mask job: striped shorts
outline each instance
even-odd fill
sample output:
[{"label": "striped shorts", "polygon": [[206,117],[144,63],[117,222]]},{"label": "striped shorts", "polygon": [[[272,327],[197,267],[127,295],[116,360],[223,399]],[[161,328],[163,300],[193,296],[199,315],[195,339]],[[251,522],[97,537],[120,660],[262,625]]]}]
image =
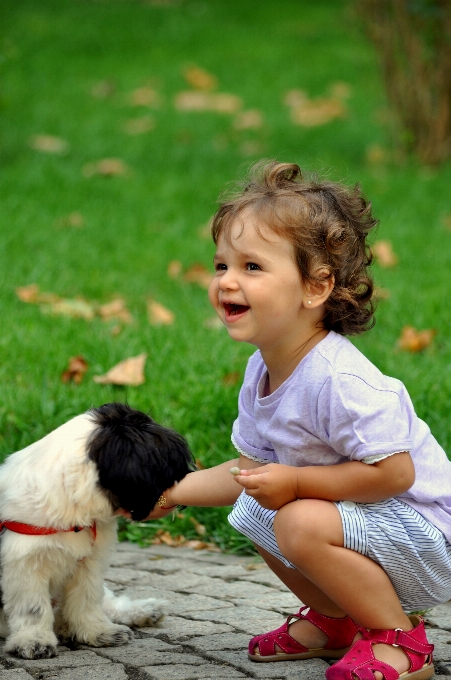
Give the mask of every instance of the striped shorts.
[{"label": "striped shorts", "polygon": [[[341,516],[344,533],[344,547],[365,555],[380,565],[389,577],[405,611],[409,612],[426,609],[451,599],[451,545],[441,532],[410,506],[397,499],[390,499],[382,502],[365,504],[344,501],[335,503]],[[288,567],[295,568],[281,553],[278,547],[273,528],[273,523],[276,512],[262,508],[252,497],[243,492],[238,499],[229,517],[229,522],[233,527],[280,560]]]}]

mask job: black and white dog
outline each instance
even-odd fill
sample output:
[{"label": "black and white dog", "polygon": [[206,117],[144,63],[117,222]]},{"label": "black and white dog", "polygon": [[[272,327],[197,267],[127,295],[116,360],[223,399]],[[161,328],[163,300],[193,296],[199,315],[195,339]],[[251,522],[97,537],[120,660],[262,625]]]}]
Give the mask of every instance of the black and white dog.
[{"label": "black and white dog", "polygon": [[1,580],[3,608],[0,612],[0,635],[7,638],[5,650],[27,659],[55,656],[57,652],[57,636],[93,646],[109,646],[125,644],[134,636],[128,625],[152,625],[162,616],[161,601],[153,599],[131,601],[104,591],[103,581],[111,550],[116,540],[116,510],[128,510],[135,521],[147,517],[162,493],[192,470],[192,458],[185,440],[175,432],[155,423],[150,417],[123,404],[111,403],[79,415],[35,443],[9,456],[0,467],[0,519],[4,528],[1,538]]}]

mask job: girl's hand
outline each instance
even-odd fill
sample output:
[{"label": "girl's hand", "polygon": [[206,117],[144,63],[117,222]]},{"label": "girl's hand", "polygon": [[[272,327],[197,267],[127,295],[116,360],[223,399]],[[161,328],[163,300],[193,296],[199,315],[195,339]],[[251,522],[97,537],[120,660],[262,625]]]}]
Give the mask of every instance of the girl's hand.
[{"label": "girl's hand", "polygon": [[[171,502],[171,489],[168,489],[161,495],[165,497],[166,501],[165,505],[161,506],[157,503],[152,510],[148,516],[140,521],[145,521],[159,519],[164,517],[171,513],[176,509],[177,505]],[[132,519],[131,513],[126,510],[121,508],[114,513],[114,514],[123,516],[128,519]]]},{"label": "girl's hand", "polygon": [[245,488],[247,494],[255,498],[262,507],[272,510],[277,510],[288,503],[297,500],[297,477],[292,466],[277,464],[269,464],[264,466],[240,471],[240,474],[235,477],[236,481]]}]

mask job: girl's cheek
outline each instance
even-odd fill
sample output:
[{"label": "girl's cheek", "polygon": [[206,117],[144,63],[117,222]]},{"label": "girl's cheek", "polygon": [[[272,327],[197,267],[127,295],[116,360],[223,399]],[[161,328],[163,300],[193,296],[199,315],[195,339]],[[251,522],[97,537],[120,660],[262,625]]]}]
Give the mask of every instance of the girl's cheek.
[{"label": "girl's cheek", "polygon": [[218,282],[215,277],[210,284],[208,291],[208,295],[210,302],[214,308],[218,306],[218,292],[219,288],[218,286]]}]

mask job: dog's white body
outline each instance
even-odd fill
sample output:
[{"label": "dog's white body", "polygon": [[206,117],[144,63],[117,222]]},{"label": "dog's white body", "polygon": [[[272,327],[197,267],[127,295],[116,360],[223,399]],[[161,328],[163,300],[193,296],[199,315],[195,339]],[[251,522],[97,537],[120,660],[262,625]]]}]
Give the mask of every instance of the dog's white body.
[{"label": "dog's white body", "polygon": [[[0,468],[0,519],[24,523],[40,527],[52,527],[62,531],[51,535],[23,535],[6,529],[0,538],[1,582],[3,594],[3,611],[0,617],[0,635],[7,638],[5,650],[26,658],[55,656],[58,636],[93,646],[107,646],[123,644],[133,637],[131,630],[120,622],[130,625],[152,625],[162,616],[161,601],[153,599],[132,602],[123,598],[115,599],[111,592],[105,597],[103,581],[112,548],[116,540],[116,522],[111,503],[99,485],[96,465],[87,456],[86,443],[96,426],[87,413],[74,418],[39,441],[10,456]],[[75,526],[84,528],[80,531],[63,531]]]}]

